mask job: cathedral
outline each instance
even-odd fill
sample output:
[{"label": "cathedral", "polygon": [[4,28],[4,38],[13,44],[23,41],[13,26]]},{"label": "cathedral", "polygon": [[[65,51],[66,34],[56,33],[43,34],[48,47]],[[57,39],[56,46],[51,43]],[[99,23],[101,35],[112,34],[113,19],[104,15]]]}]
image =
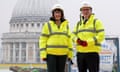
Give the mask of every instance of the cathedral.
[{"label": "cathedral", "polygon": [[10,25],[10,27],[9,32],[5,33],[3,33],[2,38],[3,57],[2,63],[40,63],[39,50],[40,52],[38,45],[39,38],[42,27],[44,23],[44,22],[48,21],[50,16],[51,16],[51,9],[53,5],[57,3],[57,1],[55,0],[18,0],[15,7],[14,7],[13,11],[12,16],[9,23]]}]

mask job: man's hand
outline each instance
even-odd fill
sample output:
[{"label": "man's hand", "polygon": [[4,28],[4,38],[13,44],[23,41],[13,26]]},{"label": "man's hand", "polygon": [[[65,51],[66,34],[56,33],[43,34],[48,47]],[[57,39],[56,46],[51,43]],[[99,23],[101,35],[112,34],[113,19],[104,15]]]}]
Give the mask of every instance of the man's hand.
[{"label": "man's hand", "polygon": [[87,42],[88,41],[84,41],[78,38],[77,40],[77,44],[82,45],[80,46],[86,47],[88,45]]}]

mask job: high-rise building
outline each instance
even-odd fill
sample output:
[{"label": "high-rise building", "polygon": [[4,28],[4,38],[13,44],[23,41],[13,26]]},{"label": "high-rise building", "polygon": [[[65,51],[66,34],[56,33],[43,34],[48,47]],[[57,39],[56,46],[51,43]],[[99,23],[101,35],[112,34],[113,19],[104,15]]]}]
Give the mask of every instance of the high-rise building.
[{"label": "high-rise building", "polygon": [[7,33],[3,33],[2,38],[3,57],[3,58],[2,62],[5,63],[36,63],[40,62],[39,53],[39,51],[38,42],[41,30],[42,27],[44,22],[48,21],[48,20],[51,15],[51,10],[50,10],[53,5],[57,3],[57,0],[18,0],[16,5],[13,11],[11,19],[9,25],[10,23],[10,31]]}]

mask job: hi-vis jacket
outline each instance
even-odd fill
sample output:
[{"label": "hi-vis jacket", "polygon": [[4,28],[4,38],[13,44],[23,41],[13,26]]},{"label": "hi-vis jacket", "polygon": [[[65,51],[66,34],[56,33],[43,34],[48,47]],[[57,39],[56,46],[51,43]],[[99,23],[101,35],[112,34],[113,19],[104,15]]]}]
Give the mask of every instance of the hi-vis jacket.
[{"label": "hi-vis jacket", "polygon": [[73,54],[72,45],[72,41],[70,37],[71,34],[68,26],[68,21],[66,20],[61,23],[60,28],[58,28],[58,27],[55,23],[55,22],[50,20],[49,22],[44,24],[41,35],[39,41],[40,53],[40,57],[42,58],[46,58],[47,54],[58,55],[66,55],[69,57],[67,58],[72,58]]},{"label": "hi-vis jacket", "polygon": [[81,18],[79,22],[77,24],[73,31],[72,36],[71,36],[74,42],[76,42],[77,38],[80,38],[82,40],[87,41],[88,45],[87,47],[83,47],[83,46],[77,44],[76,46],[77,52],[85,53],[92,52],[99,52],[101,49],[101,43],[104,39],[105,35],[104,37],[105,32],[104,34],[104,28],[102,22],[100,20],[96,19],[95,18],[94,14],[93,13],[85,24],[84,23],[83,19],[84,18],[80,17]]}]

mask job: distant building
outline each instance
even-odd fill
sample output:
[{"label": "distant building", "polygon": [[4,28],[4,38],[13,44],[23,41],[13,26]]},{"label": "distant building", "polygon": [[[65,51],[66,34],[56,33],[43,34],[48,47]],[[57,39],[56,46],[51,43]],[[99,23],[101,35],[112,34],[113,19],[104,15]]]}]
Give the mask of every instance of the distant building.
[{"label": "distant building", "polygon": [[3,57],[3,63],[36,63],[40,62],[39,55],[39,51],[38,42],[41,30],[42,27],[44,22],[48,21],[49,17],[51,16],[51,12],[50,10],[52,6],[56,3],[57,3],[57,0],[18,0],[18,1],[13,11],[11,20],[10,21],[10,32],[6,33],[3,33],[2,38]]}]

